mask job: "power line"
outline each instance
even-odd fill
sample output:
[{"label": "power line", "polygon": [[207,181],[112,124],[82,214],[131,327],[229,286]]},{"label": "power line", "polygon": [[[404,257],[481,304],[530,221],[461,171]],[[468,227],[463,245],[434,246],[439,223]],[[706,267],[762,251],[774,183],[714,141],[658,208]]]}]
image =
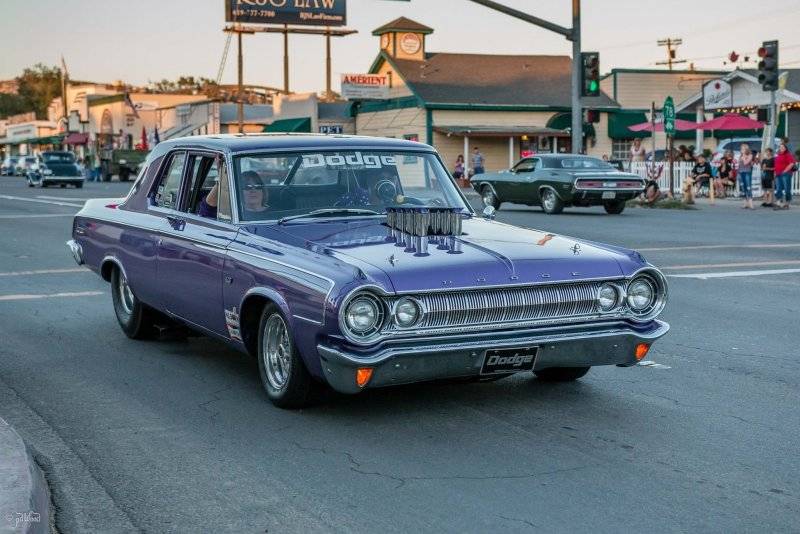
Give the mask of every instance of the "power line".
[{"label": "power line", "polygon": [[673,70],[673,64],[686,63],[685,59],[680,60],[676,59],[676,51],[675,47],[682,44],[682,38],[667,38],[665,39],[661,39],[657,41],[658,46],[665,46],[667,51],[667,60],[655,63],[658,65],[668,65],[669,71]]}]

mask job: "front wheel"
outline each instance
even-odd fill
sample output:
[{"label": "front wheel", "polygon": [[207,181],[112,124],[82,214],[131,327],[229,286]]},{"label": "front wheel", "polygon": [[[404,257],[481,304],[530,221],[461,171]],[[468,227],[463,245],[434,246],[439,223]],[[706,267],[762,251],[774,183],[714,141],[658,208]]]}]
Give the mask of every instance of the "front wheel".
[{"label": "front wheel", "polygon": [[481,191],[482,196],[482,200],[485,206],[490,206],[497,210],[498,210],[501,204],[494,191],[489,185],[484,185]]},{"label": "front wheel", "polygon": [[590,367],[553,367],[540,370],[534,372],[538,379],[541,380],[551,382],[565,382],[574,381],[586,375],[590,369]]},{"label": "front wheel", "polygon": [[269,304],[264,310],[260,321],[258,339],[258,363],[261,380],[268,397],[275,406],[288,409],[305,407],[309,404],[315,385],[314,380],[308,372],[296,348],[286,320],[277,307]]},{"label": "front wheel", "polygon": [[154,321],[154,311],[140,301],[134,294],[128,284],[126,277],[120,268],[114,268],[111,279],[112,299],[116,316],[122,330],[130,339],[145,339],[153,336],[156,331]]},{"label": "front wheel", "polygon": [[83,187],[83,183],[81,182],[77,183],[75,185],[76,188],[81,188]]},{"label": "front wheel", "polygon": [[548,214],[558,214],[562,212],[564,207],[563,201],[559,198],[553,190],[549,188],[544,188],[541,193],[541,205],[544,212]]},{"label": "front wheel", "polygon": [[625,201],[619,200],[615,201],[608,201],[604,202],[604,207],[605,211],[609,214],[621,214],[624,210],[626,206]]}]

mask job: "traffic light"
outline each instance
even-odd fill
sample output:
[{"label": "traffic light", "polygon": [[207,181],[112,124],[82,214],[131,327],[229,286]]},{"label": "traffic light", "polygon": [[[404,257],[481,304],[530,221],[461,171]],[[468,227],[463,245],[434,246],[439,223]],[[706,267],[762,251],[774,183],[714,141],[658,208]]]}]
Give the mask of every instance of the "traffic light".
[{"label": "traffic light", "polygon": [[758,80],[764,91],[774,91],[778,90],[778,80],[779,76],[778,67],[778,40],[772,41],[764,41],[758,51],[758,54],[761,59],[758,64]]},{"label": "traffic light", "polygon": [[600,95],[599,62],[599,52],[581,52],[582,78],[582,96],[594,97]]}]

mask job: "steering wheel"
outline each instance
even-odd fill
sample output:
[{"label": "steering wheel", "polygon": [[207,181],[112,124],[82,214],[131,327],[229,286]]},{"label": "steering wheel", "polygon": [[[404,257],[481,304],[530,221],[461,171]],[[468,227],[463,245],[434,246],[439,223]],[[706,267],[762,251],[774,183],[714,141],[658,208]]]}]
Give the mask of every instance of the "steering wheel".
[{"label": "steering wheel", "polygon": [[383,180],[374,185],[374,190],[377,197],[385,204],[390,204],[394,202],[397,196],[397,187],[391,180]]}]

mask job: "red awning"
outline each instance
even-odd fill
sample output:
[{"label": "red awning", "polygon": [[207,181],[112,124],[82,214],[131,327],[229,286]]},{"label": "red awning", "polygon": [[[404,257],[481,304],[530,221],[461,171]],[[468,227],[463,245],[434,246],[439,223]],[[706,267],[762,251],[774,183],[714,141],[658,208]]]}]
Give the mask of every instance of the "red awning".
[{"label": "red awning", "polygon": [[699,124],[698,127],[707,130],[747,130],[760,129],[764,127],[765,123],[737,114],[726,114],[722,116]]},{"label": "red awning", "polygon": [[[680,119],[675,119],[675,131],[686,131],[698,129],[698,124],[694,122]],[[637,124],[629,127],[629,130],[636,132],[643,131],[653,131],[653,125],[649,122]],[[655,131],[660,132],[664,131],[663,122],[658,121],[655,125]]]},{"label": "red awning", "polygon": [[88,133],[80,133],[75,132],[68,134],[64,140],[64,144],[73,145],[80,145],[87,144],[89,137]]}]

